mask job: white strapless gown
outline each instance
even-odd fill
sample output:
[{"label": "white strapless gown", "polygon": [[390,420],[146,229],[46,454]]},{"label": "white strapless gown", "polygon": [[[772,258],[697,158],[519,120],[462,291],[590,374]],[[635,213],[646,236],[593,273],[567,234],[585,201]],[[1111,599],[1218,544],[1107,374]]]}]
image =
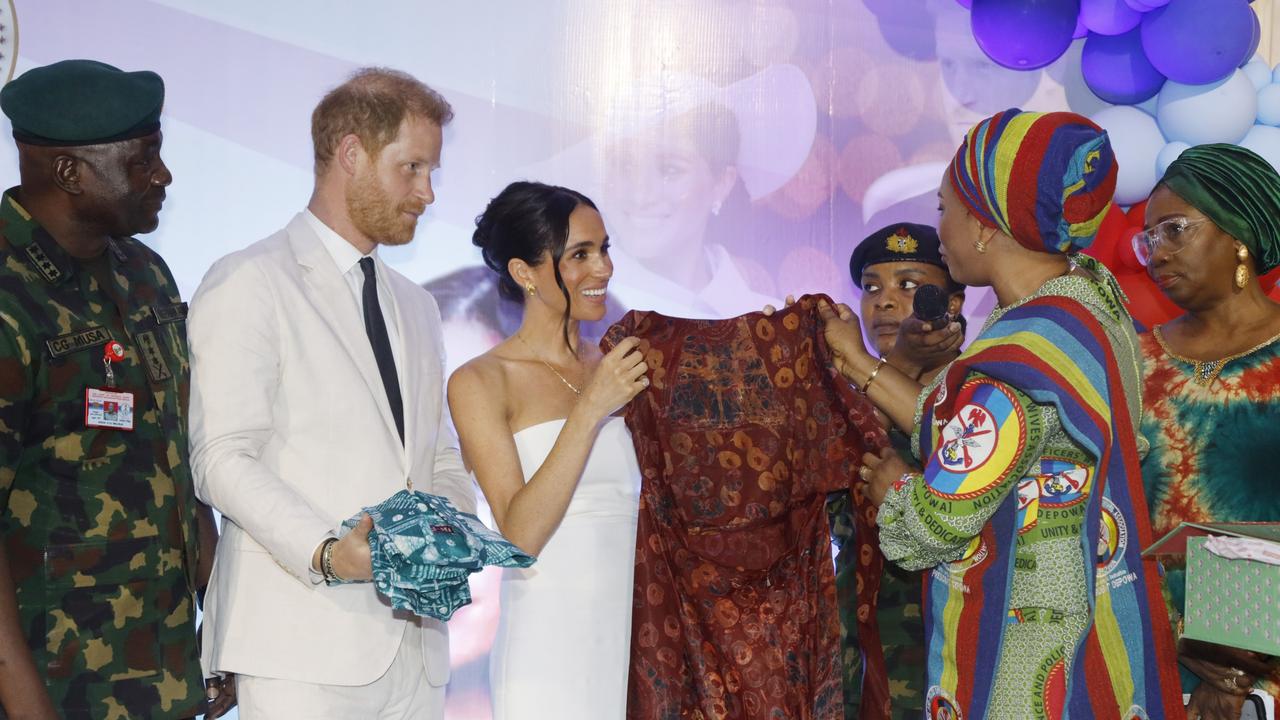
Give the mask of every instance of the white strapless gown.
[{"label": "white strapless gown", "polygon": [[[640,474],[631,437],[622,419],[614,417],[602,425],[566,514],[533,566],[526,569],[505,568],[501,583],[500,620],[490,656],[490,681],[494,720],[605,720],[625,718],[634,566]],[[521,430],[513,435],[526,480],[543,464],[565,422],[556,419]]]}]

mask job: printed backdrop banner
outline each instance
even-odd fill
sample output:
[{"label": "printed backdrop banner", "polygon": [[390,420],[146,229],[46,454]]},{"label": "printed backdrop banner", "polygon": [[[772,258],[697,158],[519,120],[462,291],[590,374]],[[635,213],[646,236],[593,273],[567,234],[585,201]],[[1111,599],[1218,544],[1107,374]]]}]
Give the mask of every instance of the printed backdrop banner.
[{"label": "printed backdrop banner", "polygon": [[[611,323],[630,307],[692,317],[722,317],[752,311],[789,294],[825,293],[856,306],[858,293],[846,270],[853,245],[880,226],[906,221],[935,224],[941,174],[964,132],[979,119],[1007,107],[1091,113],[1103,105],[1084,90],[1079,71],[1080,42],[1046,70],[1015,73],[985,58],[970,35],[967,11],[953,0],[473,0],[462,2],[299,0],[111,0],[15,0],[9,9],[0,0],[0,63],[17,71],[77,56],[160,73],[167,80],[163,155],[175,176],[157,231],[143,238],[166,258],[187,298],[215,259],[278,230],[307,202],[313,179],[308,118],[321,95],[362,65],[388,66],[408,71],[444,93],[456,110],[435,179],[437,200],[424,217],[414,244],[381,250],[391,264],[432,291],[443,309],[451,368],[493,345],[519,322],[519,310],[497,301],[495,280],[470,242],[475,216],[511,180],[532,179],[575,187],[598,201],[614,246],[615,274],[610,286]],[[487,655],[497,617],[497,570],[473,578],[475,602],[450,621],[454,670],[447,717],[462,720],[488,718]],[[0,143],[0,170],[7,187],[18,183],[13,144]],[[986,291],[968,295],[971,334],[992,306]]]}]

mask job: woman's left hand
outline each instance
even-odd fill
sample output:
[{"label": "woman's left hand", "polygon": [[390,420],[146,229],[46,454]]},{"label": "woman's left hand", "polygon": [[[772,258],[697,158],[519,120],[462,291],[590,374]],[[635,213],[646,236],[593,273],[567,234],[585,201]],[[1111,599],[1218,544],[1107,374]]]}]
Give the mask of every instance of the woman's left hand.
[{"label": "woman's left hand", "polygon": [[889,489],[905,474],[917,471],[904,461],[894,448],[886,447],[878,455],[868,452],[863,455],[863,466],[859,471],[859,475],[867,484],[866,495],[877,508],[881,505]]}]

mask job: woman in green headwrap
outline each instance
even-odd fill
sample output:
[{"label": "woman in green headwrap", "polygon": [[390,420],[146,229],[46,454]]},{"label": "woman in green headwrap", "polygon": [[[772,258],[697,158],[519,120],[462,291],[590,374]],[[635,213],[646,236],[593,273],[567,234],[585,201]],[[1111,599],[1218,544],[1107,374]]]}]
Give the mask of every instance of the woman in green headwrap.
[{"label": "woman in green headwrap", "polygon": [[[1242,147],[1219,144],[1189,148],[1172,164],[1151,195],[1146,210],[1146,230],[1134,239],[1135,249],[1152,279],[1186,314],[1140,337],[1145,362],[1142,433],[1152,447],[1141,465],[1155,533],[1159,537],[1182,522],[1280,521],[1280,493],[1276,492],[1274,455],[1280,432],[1280,307],[1268,298],[1258,278],[1280,264],[1280,176],[1264,159]],[[1239,718],[1244,697],[1256,683],[1265,686],[1280,679],[1275,667],[1255,654],[1183,641],[1181,652],[1185,689],[1193,689],[1189,718]],[[1184,601],[1184,567],[1170,567],[1166,576],[1175,618],[1181,618]]]}]

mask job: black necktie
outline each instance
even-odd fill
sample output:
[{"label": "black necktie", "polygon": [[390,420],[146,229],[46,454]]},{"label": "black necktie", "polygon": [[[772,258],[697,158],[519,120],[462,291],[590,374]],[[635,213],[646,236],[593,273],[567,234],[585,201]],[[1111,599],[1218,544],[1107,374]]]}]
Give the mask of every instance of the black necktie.
[{"label": "black necktie", "polygon": [[378,296],[375,267],[372,257],[364,257],[359,262],[364,275],[362,294],[364,323],[400,438],[403,445],[404,435],[403,406],[394,359],[392,353],[387,329]]}]

